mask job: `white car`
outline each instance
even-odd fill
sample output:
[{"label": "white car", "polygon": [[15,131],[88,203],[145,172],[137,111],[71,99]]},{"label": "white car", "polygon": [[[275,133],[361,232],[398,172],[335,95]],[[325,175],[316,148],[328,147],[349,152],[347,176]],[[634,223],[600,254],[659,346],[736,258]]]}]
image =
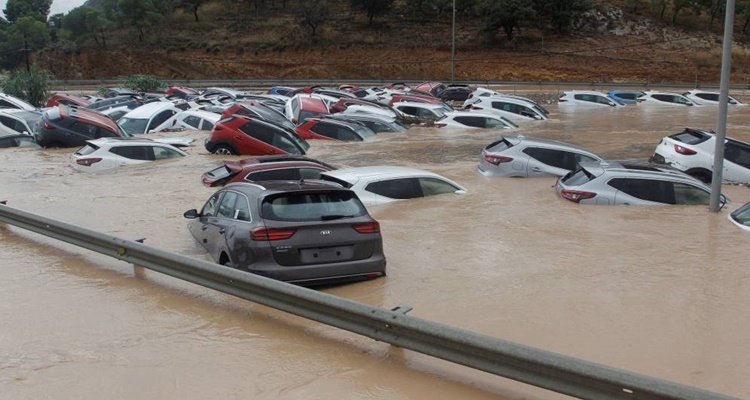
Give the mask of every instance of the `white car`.
[{"label": "white car", "polygon": [[538,104],[532,100],[526,97],[508,94],[500,92],[495,91],[490,89],[484,88],[479,87],[474,90],[464,102],[462,108],[466,109],[483,97],[507,97],[525,101],[534,104],[538,106]]},{"label": "white car", "polygon": [[385,108],[374,106],[355,104],[349,106],[344,110],[340,113],[347,114],[353,113],[374,114],[380,116],[391,118],[396,118],[400,116],[394,109],[389,108]]},{"label": "white car", "polygon": [[32,135],[34,127],[42,117],[42,113],[35,110],[11,109],[0,109],[0,124],[1,124],[19,133],[28,135]]},{"label": "white car", "polygon": [[746,231],[750,231],[750,202],[748,202],[731,213],[730,213],[728,217],[730,221],[742,229]]},{"label": "white car", "polygon": [[[712,178],[715,145],[716,138],[714,133],[703,130],[687,128],[683,131],[663,138],[657,147],[651,159],[655,162],[667,164],[704,182],[710,182]],[[724,148],[724,160],[722,176],[724,181],[739,183],[750,183],[750,144],[733,139],[727,137]]]},{"label": "white car", "polygon": [[[718,105],[720,93],[718,92],[705,91],[701,90],[695,89],[681,94],[694,102],[709,105]],[[728,96],[728,105],[743,106],[747,105],[742,102],[731,96]]]},{"label": "white car", "polygon": [[699,106],[700,104],[680,94],[671,92],[647,91],[644,94],[637,98],[636,101],[638,105],[655,106]]},{"label": "white car", "polygon": [[504,96],[491,96],[489,97],[481,97],[474,103],[470,107],[471,110],[479,111],[496,114],[506,118],[514,122],[519,122],[539,120],[544,120],[548,119],[548,112],[534,103],[516,98]]},{"label": "white car", "polygon": [[518,127],[515,123],[501,116],[488,113],[475,112],[471,111],[453,111],[445,114],[443,118],[436,120],[433,127],[442,128],[457,128],[480,129],[514,129]]},{"label": "white car", "polygon": [[439,104],[415,102],[397,102],[393,104],[393,108],[405,115],[419,118],[423,118],[436,120],[441,118],[445,115],[446,111],[443,105]]},{"label": "white car", "polygon": [[143,138],[103,138],[87,141],[86,145],[75,152],[71,157],[71,165],[76,170],[89,172],[109,170],[125,165],[138,164],[158,160],[162,160],[186,156],[185,152],[171,145]]},{"label": "white car", "polygon": [[354,191],[363,203],[368,206],[388,203],[394,201],[447,193],[465,194],[466,189],[454,182],[437,174],[427,171],[413,168],[393,166],[372,166],[329,171],[321,174],[321,179],[337,183]]},{"label": "white car", "polygon": [[169,122],[173,116],[183,111],[174,104],[170,102],[152,102],[140,106],[123,115],[117,122],[128,134],[140,134],[158,132],[171,126]]},{"label": "white car", "polygon": [[32,111],[37,110],[37,108],[25,101],[21,99],[11,95],[3,93],[0,93],[0,108],[20,109],[25,110]]},{"label": "white car", "polygon": [[562,107],[567,106],[599,107],[603,108],[620,107],[624,105],[605,93],[596,91],[580,90],[574,90],[572,91],[566,91],[558,98],[558,105]]},{"label": "white car", "polygon": [[161,125],[156,128],[156,132],[168,129],[173,130],[212,130],[215,124],[221,119],[221,115],[212,112],[190,109],[176,114]]}]

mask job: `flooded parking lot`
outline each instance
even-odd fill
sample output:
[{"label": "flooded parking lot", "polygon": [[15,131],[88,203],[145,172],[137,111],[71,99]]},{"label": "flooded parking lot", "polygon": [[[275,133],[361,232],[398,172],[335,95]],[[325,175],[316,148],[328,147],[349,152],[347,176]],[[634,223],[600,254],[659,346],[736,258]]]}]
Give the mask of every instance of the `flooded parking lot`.
[{"label": "flooded parking lot", "polygon": [[[725,184],[723,191],[733,202],[717,215],[700,206],[582,206],[560,199],[552,188],[555,179],[489,179],[474,172],[479,152],[502,133],[413,128],[403,135],[381,135],[366,143],[311,142],[310,156],[341,166],[392,164],[425,168],[455,180],[468,189],[468,194],[439,196],[370,208],[382,226],[389,276],[373,281],[325,289],[330,293],[381,307],[413,306],[411,315],[584,359],[743,398],[750,397],[749,316],[750,280],[747,263],[750,236],[727,221],[727,213],[750,200],[750,188]],[[132,266],[12,227],[0,228],[0,325],[0,399],[115,399],[156,398],[351,399],[562,398],[554,394],[404,350],[286,314],[152,272],[135,275]],[[207,154],[201,145],[206,133],[186,132],[197,140],[185,159],[124,168],[114,173],[86,174],[75,172],[67,165],[73,149],[3,149],[0,153],[0,199],[18,208],[130,239],[145,237],[149,245],[208,260],[208,256],[187,231],[183,211],[200,206],[214,190],[200,185],[200,175],[224,158]],[[661,138],[687,127],[713,128],[717,108],[630,107],[562,113],[551,105],[552,120],[522,125],[520,133],[579,144],[608,158],[648,158]],[[727,134],[749,142],[750,108],[731,108]]]}]

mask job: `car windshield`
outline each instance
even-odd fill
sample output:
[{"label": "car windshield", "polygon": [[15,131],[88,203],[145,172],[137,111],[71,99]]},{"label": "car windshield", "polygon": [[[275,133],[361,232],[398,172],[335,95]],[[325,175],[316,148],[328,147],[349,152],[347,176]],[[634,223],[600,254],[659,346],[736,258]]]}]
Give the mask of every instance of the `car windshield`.
[{"label": "car windshield", "polygon": [[748,203],[731,213],[731,216],[734,220],[743,225],[750,226],[750,203]]},{"label": "car windshield", "polygon": [[41,117],[40,113],[29,111],[22,111],[15,114],[17,115],[24,119],[29,126],[33,126]]},{"label": "car windshield", "polygon": [[276,194],[265,198],[262,203],[261,210],[261,216],[266,219],[281,221],[323,221],[363,216],[367,213],[365,208],[353,192],[349,191],[336,190],[336,191],[297,192]]},{"label": "car windshield", "polygon": [[121,128],[130,135],[135,134],[140,134],[145,133],[147,124],[148,124],[148,119],[132,118],[123,117],[119,119],[118,123]]},{"label": "car windshield", "polygon": [[290,129],[294,129],[295,125],[281,114],[265,106],[258,106],[252,107],[250,109],[260,115],[264,119],[282,126],[286,127]]}]

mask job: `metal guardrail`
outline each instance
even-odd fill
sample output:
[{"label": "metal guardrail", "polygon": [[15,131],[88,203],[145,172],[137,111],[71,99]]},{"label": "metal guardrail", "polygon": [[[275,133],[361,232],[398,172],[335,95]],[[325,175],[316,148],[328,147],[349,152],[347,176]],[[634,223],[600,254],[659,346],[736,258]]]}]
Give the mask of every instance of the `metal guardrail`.
[{"label": "metal guardrail", "polygon": [[[382,86],[390,83],[399,82],[411,85],[416,85],[425,81],[411,79],[405,80],[391,79],[387,80],[379,79],[244,79],[237,80],[221,79],[169,79],[163,81],[166,85],[193,87],[197,89],[209,87],[254,88],[266,88],[276,85],[280,85],[298,87],[312,85],[337,86],[342,83],[353,84],[360,86]],[[467,80],[454,83],[486,87],[534,87],[554,89],[556,87],[623,88],[671,88],[692,89],[696,88],[711,89],[719,89],[719,83],[664,83],[642,82],[576,82],[516,81]],[[88,80],[55,80],[49,81],[53,88],[65,90],[69,87],[106,87],[121,86],[126,81],[118,79],[92,79]],[[729,85],[731,90],[750,90],[750,83]]]},{"label": "metal guardrail", "polygon": [[38,233],[190,282],[394,345],[546,389],[582,399],[599,400],[740,400],[735,398],[610,367],[518,344],[406,315],[410,308],[400,307],[389,310],[258,276],[227,267],[154,248],[138,242],[124,239],[13,208],[0,201],[0,221]]}]

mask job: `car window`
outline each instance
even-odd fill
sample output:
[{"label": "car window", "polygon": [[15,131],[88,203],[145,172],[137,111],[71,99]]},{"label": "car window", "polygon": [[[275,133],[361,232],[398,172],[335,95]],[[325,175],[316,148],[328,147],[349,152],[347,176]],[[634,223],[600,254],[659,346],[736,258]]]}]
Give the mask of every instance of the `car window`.
[{"label": "car window", "polygon": [[636,93],[618,93],[614,95],[616,96],[624,99],[635,100],[637,97]]},{"label": "car window", "polygon": [[11,108],[15,109],[18,108],[18,107],[14,105],[14,104],[2,99],[0,99],[0,108]]},{"label": "car window", "polygon": [[173,158],[182,156],[182,154],[172,149],[165,147],[161,147],[157,146],[153,147],[154,157],[155,160],[159,160]]},{"label": "car window", "polygon": [[278,169],[267,170],[261,171],[253,172],[246,175],[244,179],[248,181],[258,181],[281,180],[299,180],[300,178],[299,172],[294,168],[280,168]]},{"label": "car window", "polygon": [[673,97],[672,95],[652,94],[652,97],[655,99],[666,102],[673,102]]},{"label": "car window", "polygon": [[707,191],[697,187],[690,185],[679,183],[673,183],[675,199],[675,204],[696,205],[708,205],[710,201],[710,193]]},{"label": "car window", "polygon": [[302,180],[303,179],[313,179],[318,180],[316,179],[321,179],[321,174],[326,171],[322,169],[314,168],[300,168],[299,171]]},{"label": "car window", "polygon": [[224,192],[218,192],[211,196],[204,206],[201,212],[202,216],[212,216],[216,214],[219,204],[219,200],[221,196]]},{"label": "car window", "polygon": [[151,120],[146,131],[147,132],[151,130],[156,128],[163,123],[172,116],[176,114],[176,111],[172,110],[166,110],[159,113],[154,117]]},{"label": "car window", "polygon": [[288,153],[298,154],[299,150],[290,139],[286,138],[283,133],[272,128],[266,125],[261,124],[256,121],[251,121],[241,127],[240,130],[252,137],[265,143],[278,148]]},{"label": "car window", "polygon": [[224,195],[219,204],[218,210],[216,216],[222,218],[233,218],[235,214],[235,205],[238,195],[236,192],[230,191],[226,191]]},{"label": "car window", "polygon": [[213,130],[214,126],[214,123],[213,123],[208,120],[203,120],[203,124],[201,129],[206,130]]},{"label": "car window", "polygon": [[572,170],[577,169],[581,156],[575,153],[564,151],[551,149],[532,147],[527,147],[522,151],[535,159],[547,165],[568,170]]},{"label": "car window", "polygon": [[416,178],[400,178],[398,179],[393,179],[380,181],[371,183],[366,186],[365,190],[382,196],[394,199],[406,199],[418,197],[422,197],[422,193]]},{"label": "car window", "polygon": [[129,159],[138,160],[144,160],[149,161],[154,159],[153,153],[150,146],[118,146],[110,149],[109,152]]},{"label": "car window", "polygon": [[675,194],[672,182],[648,179],[630,178],[613,178],[607,183],[611,186],[631,196],[644,200],[669,204],[675,204]]},{"label": "car window", "polygon": [[252,217],[250,212],[248,200],[244,195],[238,195],[236,200],[235,207],[234,219],[245,221],[251,221]]},{"label": "car window", "polygon": [[79,120],[77,120],[71,125],[69,129],[75,132],[91,138],[97,137],[97,127],[93,125],[85,123]]},{"label": "car window", "polygon": [[186,124],[194,128],[195,129],[199,129],[201,120],[199,117],[190,115],[192,116],[187,117],[182,121]]},{"label": "car window", "polygon": [[498,128],[504,128],[510,126],[501,120],[493,118],[485,118],[484,121],[484,127],[489,129]]},{"label": "car window", "polygon": [[355,194],[350,191],[335,190],[328,192],[299,193],[301,192],[281,193],[264,198],[261,207],[262,218],[284,221],[323,221],[336,219],[351,218],[366,215],[366,210]]},{"label": "car window", "polygon": [[333,139],[338,139],[337,126],[331,123],[325,121],[321,121],[317,123],[317,124],[310,128],[310,131],[323,136]]},{"label": "car window", "polygon": [[725,147],[725,152],[724,157],[725,159],[741,166],[745,168],[750,168],[750,146],[734,141],[730,139],[726,142]]},{"label": "car window", "polygon": [[112,137],[116,137],[119,135],[117,135],[113,132],[108,130],[101,127],[99,127],[95,133],[95,137],[99,138]]},{"label": "car window", "polygon": [[713,101],[717,101],[719,100],[719,96],[718,94],[706,93],[698,93],[697,92],[696,97],[707,100]]},{"label": "car window", "polygon": [[485,128],[485,118],[481,117],[471,116],[461,116],[453,118],[455,121],[468,126],[480,128]]},{"label": "car window", "polygon": [[344,141],[362,141],[363,139],[352,131],[345,127],[338,127],[336,128],[337,134],[337,139]]},{"label": "car window", "polygon": [[439,179],[435,178],[419,178],[419,182],[424,196],[436,195],[440,194],[449,193],[453,193],[460,189],[454,186],[449,183]]}]

